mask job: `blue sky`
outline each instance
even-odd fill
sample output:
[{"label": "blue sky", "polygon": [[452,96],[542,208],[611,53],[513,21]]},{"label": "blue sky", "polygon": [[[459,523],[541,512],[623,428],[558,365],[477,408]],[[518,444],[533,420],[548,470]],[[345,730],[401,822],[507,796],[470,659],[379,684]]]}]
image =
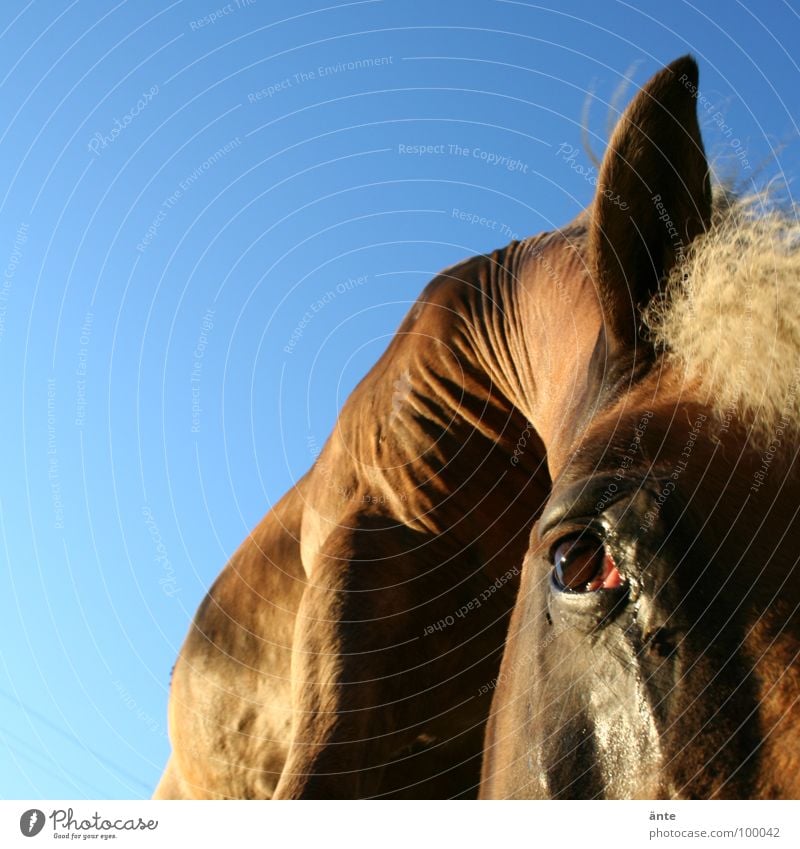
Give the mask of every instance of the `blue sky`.
[{"label": "blue sky", "polygon": [[374,362],[420,289],[437,270],[467,256],[567,222],[591,200],[592,181],[567,161],[564,144],[578,148],[572,163],[591,168],[579,135],[587,92],[595,93],[588,121],[594,149],[602,152],[613,94],[628,73],[632,90],[663,64],[689,51],[700,60],[706,146],[721,170],[745,183],[800,175],[798,142],[800,21],[797,2],[558,2],[423,2],[400,0],[265,2],[7,2],[0,45],[0,341],[3,465],[0,492],[0,796],[7,798],[136,798],[150,795],[167,756],[166,713],[169,673],[194,610],[225,561],[260,517],[311,464],[347,394]]}]

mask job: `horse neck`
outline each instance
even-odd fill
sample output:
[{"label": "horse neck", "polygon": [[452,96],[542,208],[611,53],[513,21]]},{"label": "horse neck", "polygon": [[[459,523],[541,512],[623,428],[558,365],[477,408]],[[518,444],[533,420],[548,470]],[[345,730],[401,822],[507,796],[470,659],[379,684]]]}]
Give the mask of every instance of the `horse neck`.
[{"label": "horse neck", "polygon": [[[383,357],[349,399],[323,460],[328,470],[349,469],[354,458],[359,471],[338,487],[353,492],[365,481],[371,492],[415,492],[415,501],[402,502],[397,508],[413,519],[423,513],[447,524],[450,510],[460,517],[470,507],[460,502],[475,490],[486,493],[497,483],[498,470],[527,480],[535,475],[544,493],[550,481],[541,459],[554,469],[550,453],[566,456],[574,431],[579,427],[593,381],[590,370],[601,322],[592,285],[586,282],[580,252],[572,249],[562,233],[510,245],[487,256],[475,257],[445,271],[432,281],[409,313]],[[509,496],[496,493],[498,512],[508,511]],[[494,511],[485,500],[481,503],[488,515]],[[334,499],[331,486],[325,492]]]},{"label": "horse neck", "polygon": [[567,229],[510,245],[486,258],[479,283],[471,297],[471,347],[475,362],[518,410],[531,422],[546,447],[551,471],[560,467],[599,392],[603,377],[597,363],[603,360],[601,314],[595,290],[586,269],[582,247],[584,231],[579,224]]}]

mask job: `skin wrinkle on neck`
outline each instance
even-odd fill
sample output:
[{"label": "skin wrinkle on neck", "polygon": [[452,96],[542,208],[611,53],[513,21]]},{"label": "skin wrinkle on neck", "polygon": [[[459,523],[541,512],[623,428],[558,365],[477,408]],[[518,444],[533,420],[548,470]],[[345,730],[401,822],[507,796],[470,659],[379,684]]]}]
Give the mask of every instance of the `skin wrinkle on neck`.
[{"label": "skin wrinkle on neck", "polygon": [[[548,464],[553,475],[562,467],[585,418],[582,411],[598,399],[607,363],[600,369],[591,369],[602,334],[602,319],[599,300],[585,262],[586,227],[579,221],[573,226],[512,244],[485,257],[474,285],[464,292],[464,320],[468,341],[462,354],[489,378],[534,427],[548,448]],[[560,281],[571,281],[568,288]]]}]

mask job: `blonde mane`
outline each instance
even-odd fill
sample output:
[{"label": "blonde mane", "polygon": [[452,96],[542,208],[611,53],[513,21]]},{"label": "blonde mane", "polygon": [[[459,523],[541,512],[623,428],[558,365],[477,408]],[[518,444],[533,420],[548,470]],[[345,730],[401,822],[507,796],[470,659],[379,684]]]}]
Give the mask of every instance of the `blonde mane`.
[{"label": "blonde mane", "polygon": [[644,318],[655,343],[690,381],[696,381],[707,396],[706,401],[723,420],[736,416],[750,429],[751,442],[760,448],[787,446],[787,437],[797,434],[800,419],[800,210],[773,202],[771,191],[736,199],[728,190],[717,190],[711,228],[694,241],[669,278],[663,298],[652,305]]}]

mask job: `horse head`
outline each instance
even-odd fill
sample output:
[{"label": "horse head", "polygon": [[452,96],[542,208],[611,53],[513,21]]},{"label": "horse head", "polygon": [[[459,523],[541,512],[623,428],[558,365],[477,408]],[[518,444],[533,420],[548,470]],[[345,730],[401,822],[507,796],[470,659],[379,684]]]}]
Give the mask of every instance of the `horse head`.
[{"label": "horse head", "polygon": [[612,134],[590,207],[568,226],[468,260],[441,273],[426,287],[376,366],[352,393],[314,466],[270,511],[232,557],[198,609],[173,675],[170,708],[171,757],[156,796],[308,798],[398,796],[443,798],[474,795],[479,782],[483,797],[800,797],[800,664],[800,584],[795,577],[800,496],[795,461],[800,412],[799,322],[800,274],[798,227],[789,216],[713,195],[696,112],[698,70],[688,56],[659,72],[635,97]]},{"label": "horse head", "polygon": [[[791,305],[800,274],[792,222],[778,213],[753,214],[744,202],[713,199],[696,110],[698,71],[688,56],[663,69],[641,90],[619,120],[602,163],[592,206],[539,253],[535,241],[518,273],[522,288],[538,293],[527,320],[543,330],[527,414],[543,441],[553,487],[533,528],[487,726],[481,792],[484,797],[591,798],[797,797],[800,793],[800,671],[800,585],[797,574],[800,489],[795,470],[798,405],[797,322],[778,302]],[[552,295],[542,297],[544,264],[551,268]]]}]

